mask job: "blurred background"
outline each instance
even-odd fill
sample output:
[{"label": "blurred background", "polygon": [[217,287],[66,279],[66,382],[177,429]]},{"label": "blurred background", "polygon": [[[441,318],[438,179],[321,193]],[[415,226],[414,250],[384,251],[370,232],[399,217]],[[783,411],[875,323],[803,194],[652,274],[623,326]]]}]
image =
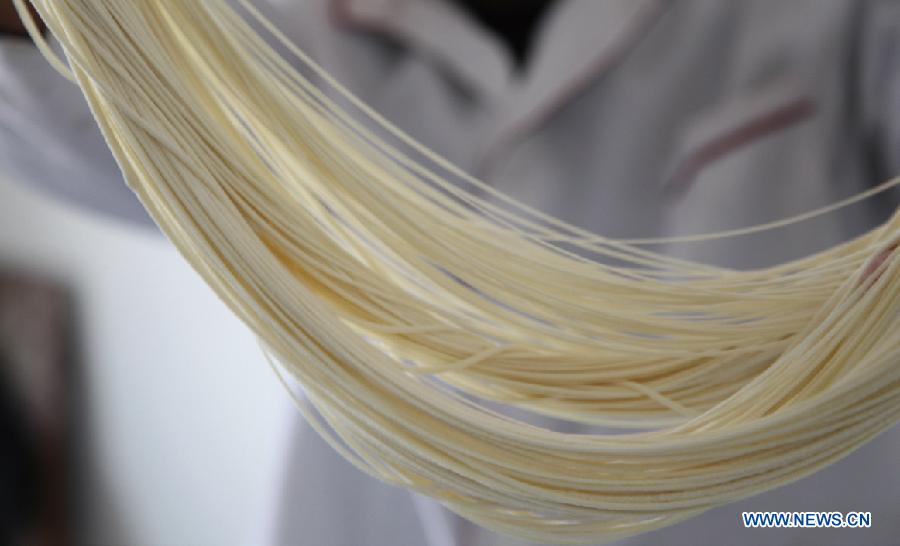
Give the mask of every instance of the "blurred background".
[{"label": "blurred background", "polygon": [[286,394],[266,364],[252,335],[228,312],[169,244],[150,228],[135,227],[58,202],[8,177],[0,172],[0,425],[0,545],[133,544],[216,544],[251,543],[273,501],[264,495],[285,449],[278,447]]}]

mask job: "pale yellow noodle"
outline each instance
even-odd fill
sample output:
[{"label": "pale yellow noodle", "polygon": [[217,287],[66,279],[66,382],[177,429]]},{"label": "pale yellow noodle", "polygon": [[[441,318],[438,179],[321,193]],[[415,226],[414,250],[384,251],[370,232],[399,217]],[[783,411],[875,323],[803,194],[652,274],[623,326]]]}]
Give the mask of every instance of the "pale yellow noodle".
[{"label": "pale yellow noodle", "polygon": [[[45,23],[64,48],[66,60],[56,59],[32,23],[28,27],[49,59],[80,86],[131,188],[179,251],[306,392],[315,410],[301,406],[317,431],[356,466],[374,476],[433,496],[458,513],[496,531],[540,541],[579,543],[611,540],[675,523],[711,508],[788,483],[837,460],[896,423],[900,415],[900,261],[892,250],[900,239],[900,216],[847,243],[799,260],[766,269],[735,271],[668,257],[642,248],[645,244],[733,237],[781,227],[826,213],[897,185],[899,178],[829,207],[769,224],[689,237],[617,240],[589,233],[508,199],[406,136],[353,96],[285,38],[245,0],[240,12],[219,0],[32,0]],[[526,424],[485,408],[466,396],[494,400],[573,421],[651,429],[629,434],[566,434]],[[491,199],[477,197],[458,182],[478,188]],[[290,54],[290,61],[271,47],[273,41]]]}]

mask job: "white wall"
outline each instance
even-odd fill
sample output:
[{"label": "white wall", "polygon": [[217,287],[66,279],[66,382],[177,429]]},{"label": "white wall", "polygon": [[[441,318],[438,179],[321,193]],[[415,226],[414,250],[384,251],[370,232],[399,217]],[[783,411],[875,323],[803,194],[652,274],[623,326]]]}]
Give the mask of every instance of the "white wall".
[{"label": "white wall", "polygon": [[160,234],[68,207],[0,176],[0,267],[32,271],[65,282],[75,296],[80,333],[82,374],[86,400],[85,427],[78,435],[86,441],[88,460],[83,479],[87,486],[80,501],[88,515],[83,537],[88,544],[169,545],[225,545],[254,543],[275,494],[275,470],[283,454],[285,423],[295,415],[288,413],[289,401],[248,330],[234,318]]}]

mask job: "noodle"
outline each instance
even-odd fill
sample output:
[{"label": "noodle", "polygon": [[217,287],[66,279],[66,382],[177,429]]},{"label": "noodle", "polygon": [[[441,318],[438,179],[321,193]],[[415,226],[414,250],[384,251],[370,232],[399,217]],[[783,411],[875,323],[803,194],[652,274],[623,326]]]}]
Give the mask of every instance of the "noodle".
[{"label": "noodle", "polygon": [[[128,183],[166,235],[224,302],[251,328],[288,374],[302,384],[315,411],[303,408],[312,425],[346,458],[374,477],[432,496],[457,513],[493,530],[531,540],[576,543],[612,540],[672,524],[712,508],[797,480],[843,457],[900,420],[900,258],[900,214],[861,237],[800,260],[754,271],[735,271],[663,256],[642,247],[652,243],[734,237],[803,220],[896,186],[900,178],[830,207],[767,225],[689,237],[622,241],[585,232],[504,197],[403,134],[345,90],[243,0],[245,15],[217,0],[32,0],[45,23],[63,46],[68,63],[55,58],[26,16],[32,35],[55,65],[79,84]],[[628,435],[569,435],[515,421],[471,401],[472,396],[574,421],[646,429]],[[314,74],[381,132],[372,131],[303,74]],[[292,53],[301,70],[272,49],[246,18]],[[475,197],[449,180],[454,176],[495,199]]]}]

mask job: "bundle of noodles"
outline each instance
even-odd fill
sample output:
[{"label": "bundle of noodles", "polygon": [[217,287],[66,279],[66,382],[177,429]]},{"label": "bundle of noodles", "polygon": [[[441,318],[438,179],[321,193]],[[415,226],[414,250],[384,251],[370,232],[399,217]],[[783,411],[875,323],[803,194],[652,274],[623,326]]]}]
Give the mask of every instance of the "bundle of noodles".
[{"label": "bundle of noodles", "polygon": [[[55,57],[36,31],[33,36],[59,70],[79,84],[131,188],[185,258],[304,388],[315,411],[304,409],[310,422],[347,460],[382,480],[422,492],[487,528],[529,539],[570,543],[610,540],[671,524],[712,508],[796,480],[844,456],[900,420],[900,251],[900,215],[853,241],[778,267],[742,272],[683,261],[646,250],[646,244],[665,240],[614,240],[591,234],[504,198],[397,130],[345,90],[245,2],[242,15],[220,0],[33,0],[41,17],[63,46],[67,63]],[[515,421],[475,401],[492,400],[579,422],[653,429],[629,434],[565,434]],[[311,82],[312,73],[382,130],[376,134]],[[773,224],[680,240],[736,236],[803,220],[797,217]],[[270,47],[246,17],[295,56],[299,69]],[[820,214],[897,184],[897,180],[808,216]],[[465,180],[491,199],[462,190],[449,176]]]}]

